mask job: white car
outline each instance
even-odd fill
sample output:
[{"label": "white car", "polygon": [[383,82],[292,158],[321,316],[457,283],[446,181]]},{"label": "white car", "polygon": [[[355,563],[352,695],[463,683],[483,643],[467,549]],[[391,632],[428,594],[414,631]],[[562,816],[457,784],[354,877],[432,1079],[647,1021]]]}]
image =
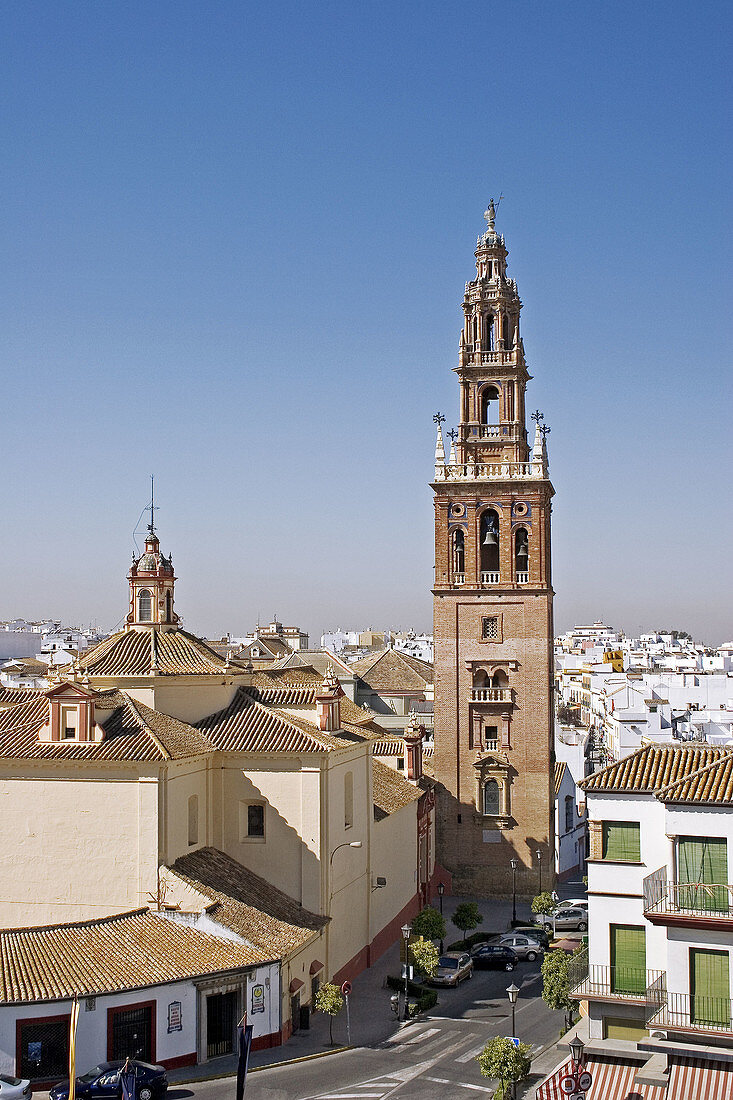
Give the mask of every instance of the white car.
[{"label": "white car", "polygon": [[588,903],[587,898],[582,898],[580,899],[561,900],[555,908],[582,908],[588,911]]},{"label": "white car", "polygon": [[30,1100],[31,1094],[31,1086],[29,1080],[17,1078],[0,1073],[0,1100]]}]

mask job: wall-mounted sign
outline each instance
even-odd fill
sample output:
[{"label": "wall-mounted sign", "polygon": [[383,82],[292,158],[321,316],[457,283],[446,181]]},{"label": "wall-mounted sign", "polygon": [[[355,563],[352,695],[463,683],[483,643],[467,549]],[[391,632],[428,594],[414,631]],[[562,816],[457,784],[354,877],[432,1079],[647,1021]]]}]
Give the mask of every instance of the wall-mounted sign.
[{"label": "wall-mounted sign", "polygon": [[180,1001],[175,1001],[168,1004],[168,1024],[167,1029],[168,1033],[182,1030],[182,1005]]},{"label": "wall-mounted sign", "polygon": [[252,986],[252,1013],[265,1012],[264,993],[264,986],[259,983]]}]

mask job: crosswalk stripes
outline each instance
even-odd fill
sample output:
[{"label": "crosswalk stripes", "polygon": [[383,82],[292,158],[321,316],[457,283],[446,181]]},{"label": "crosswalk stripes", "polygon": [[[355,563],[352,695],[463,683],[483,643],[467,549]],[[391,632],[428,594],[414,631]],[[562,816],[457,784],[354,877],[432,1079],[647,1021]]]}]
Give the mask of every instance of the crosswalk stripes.
[{"label": "crosswalk stripes", "polygon": [[429,1028],[405,1041],[404,1045],[409,1046],[419,1043],[433,1035],[438,1034],[440,1030],[439,1028]]}]

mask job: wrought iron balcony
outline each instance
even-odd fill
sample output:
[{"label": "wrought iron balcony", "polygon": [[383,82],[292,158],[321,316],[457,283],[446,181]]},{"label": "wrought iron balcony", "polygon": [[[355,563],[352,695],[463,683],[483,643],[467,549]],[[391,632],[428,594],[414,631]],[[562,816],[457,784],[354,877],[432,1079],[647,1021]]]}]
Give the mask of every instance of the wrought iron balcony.
[{"label": "wrought iron balcony", "polygon": [[475,703],[504,703],[512,701],[512,690],[509,688],[473,688],[470,692],[470,696],[469,701]]},{"label": "wrought iron balcony", "polygon": [[702,994],[687,994],[672,992],[652,987],[648,992],[646,1008],[646,1023],[649,1028],[659,1028],[696,1033],[733,1034],[733,1003],[730,999]]},{"label": "wrought iron balcony", "polygon": [[644,879],[644,915],[651,923],[673,925],[692,925],[711,928],[730,928],[733,923],[733,884],[683,883],[667,882],[666,868],[662,867]]},{"label": "wrought iron balcony", "polygon": [[569,981],[572,997],[576,999],[605,1000],[620,1000],[647,1003],[648,988],[664,977],[664,972],[630,967],[589,964],[587,949],[580,954],[571,958],[569,966]]}]

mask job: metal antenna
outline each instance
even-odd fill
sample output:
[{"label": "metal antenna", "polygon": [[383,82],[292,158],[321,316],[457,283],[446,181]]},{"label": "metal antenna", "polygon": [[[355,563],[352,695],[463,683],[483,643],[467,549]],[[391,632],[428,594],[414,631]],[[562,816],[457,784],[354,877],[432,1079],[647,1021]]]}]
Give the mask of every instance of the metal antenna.
[{"label": "metal antenna", "polygon": [[154,512],[157,508],[154,503],[154,475],[151,475],[151,500],[149,508],[150,510],[150,522],[148,525],[148,530],[152,536],[155,534],[154,519]]}]

